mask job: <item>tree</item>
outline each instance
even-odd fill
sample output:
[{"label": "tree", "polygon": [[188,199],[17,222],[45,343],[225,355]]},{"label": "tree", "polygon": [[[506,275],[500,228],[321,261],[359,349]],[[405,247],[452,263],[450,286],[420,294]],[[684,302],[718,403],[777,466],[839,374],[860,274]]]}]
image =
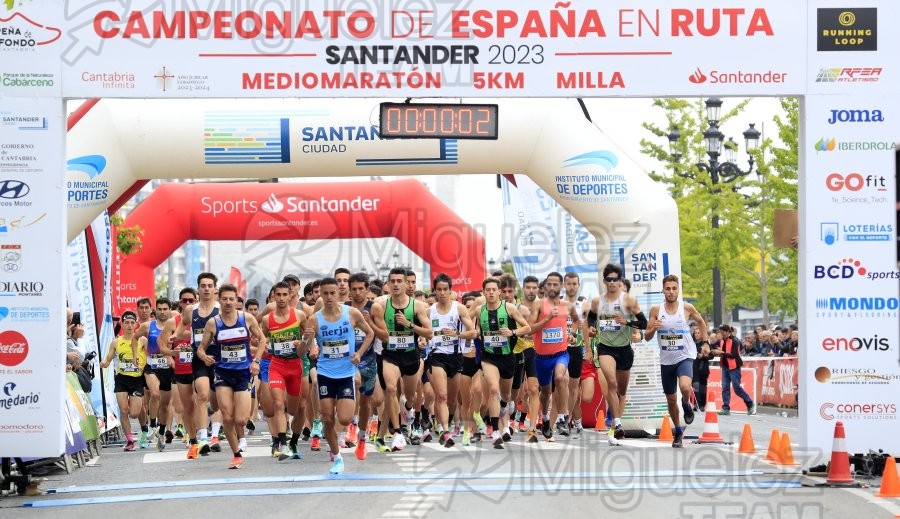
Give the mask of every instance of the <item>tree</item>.
[{"label": "tree", "polygon": [[[666,138],[669,130],[647,123],[642,126],[657,137],[656,141],[642,140],[642,152],[673,167],[663,174],[650,173],[652,178],[667,185],[678,206],[681,237],[684,295],[696,298],[698,308],[712,310],[711,271],[717,264],[722,274],[725,309],[739,306],[763,309],[766,325],[770,308],[782,315],[797,312],[797,252],[792,249],[774,248],[774,208],[797,208],[798,139],[799,102],[794,98],[781,99],[784,118],[776,115],[775,122],[783,147],[776,146],[771,139],[764,140],[760,147],[750,152],[758,168],[750,175],[736,178],[733,182],[714,184],[709,173],[697,167],[697,162],[707,162],[702,133],[705,128],[705,106],[702,100],[656,99],[653,105],[665,110],[670,128],[676,126],[682,131],[673,154],[656,142]],[[744,100],[721,117],[722,123],[739,114],[750,100]],[[713,229],[712,218],[719,217],[719,229]]]},{"label": "tree", "polygon": [[122,254],[126,256],[138,252],[142,249],[142,237],[145,231],[139,226],[124,226],[124,218],[117,213],[110,215],[110,223],[115,232],[117,250]]}]

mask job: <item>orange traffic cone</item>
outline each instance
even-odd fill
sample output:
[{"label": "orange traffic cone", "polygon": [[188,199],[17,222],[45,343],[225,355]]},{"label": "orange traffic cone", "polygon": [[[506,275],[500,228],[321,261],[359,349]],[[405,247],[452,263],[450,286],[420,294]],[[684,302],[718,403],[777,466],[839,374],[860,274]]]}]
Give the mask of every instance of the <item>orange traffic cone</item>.
[{"label": "orange traffic cone", "polygon": [[788,466],[795,466],[799,465],[793,458],[791,443],[788,433],[784,433],[781,437],[779,445],[779,459],[776,463],[779,465]]},{"label": "orange traffic cone", "polygon": [[771,434],[765,461],[775,462],[779,461],[779,453],[780,433],[777,429],[773,429]]},{"label": "orange traffic cone", "polygon": [[827,478],[827,483],[832,484],[848,484],[854,482],[853,476],[850,470],[849,455],[846,445],[846,439],[844,426],[842,422],[838,421],[835,425],[832,453]]},{"label": "orange traffic cone", "polygon": [[721,437],[718,424],[718,416],[715,403],[712,401],[708,401],[705,413],[705,421],[703,433],[697,440],[698,443],[727,443],[725,439]]},{"label": "orange traffic cone", "polygon": [[882,497],[893,498],[900,497],[900,479],[898,476],[896,462],[893,456],[889,456],[886,460],[884,471],[882,478],[882,483],[879,492],[875,494],[878,497]]},{"label": "orange traffic cone", "polygon": [[664,416],[664,418],[660,430],[659,436],[657,442],[672,442],[674,439],[672,431],[671,424],[669,416]]},{"label": "orange traffic cone", "polygon": [[595,430],[599,431],[603,431],[608,430],[605,423],[606,417],[605,408],[601,405],[598,409],[597,413],[595,426]]},{"label": "orange traffic cone", "polygon": [[749,424],[745,424],[743,429],[742,436],[740,442],[738,453],[755,453],[756,451],[754,443],[752,437],[751,428]]}]

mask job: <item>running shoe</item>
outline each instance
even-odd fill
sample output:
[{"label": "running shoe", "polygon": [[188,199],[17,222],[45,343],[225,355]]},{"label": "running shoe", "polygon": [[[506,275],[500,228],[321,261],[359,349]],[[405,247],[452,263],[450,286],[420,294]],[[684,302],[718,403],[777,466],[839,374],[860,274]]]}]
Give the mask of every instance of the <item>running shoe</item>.
[{"label": "running shoe", "polygon": [[450,434],[448,433],[442,433],[439,435],[438,442],[441,446],[442,445],[445,443],[445,434]]},{"label": "running shoe", "polygon": [[321,449],[320,443],[320,438],[318,437],[312,437],[311,443],[310,447],[312,451],[320,451]]},{"label": "running shoe", "polygon": [[355,454],[357,459],[362,461],[366,459],[367,455],[367,451],[365,439],[361,439],[357,444],[355,450]]},{"label": "running shoe", "polygon": [[128,441],[125,446],[124,449],[125,452],[131,452],[135,451],[135,443],[132,441]]},{"label": "running shoe", "polygon": [[219,441],[224,441],[226,440],[226,436],[223,431],[220,431],[220,432],[217,437]]},{"label": "running shoe", "polygon": [[430,429],[426,429],[423,434],[422,441],[422,442],[427,443],[431,442],[433,438],[432,434]]},{"label": "running shoe", "polygon": [[311,436],[315,438],[323,438],[323,422],[318,419],[314,419],[313,426],[311,432]]},{"label": "running shoe", "polygon": [[449,448],[453,447],[455,443],[452,437],[449,433],[445,432],[441,437],[441,442],[445,448]]},{"label": "running shoe", "polygon": [[464,429],[462,433],[462,446],[470,446],[471,444],[471,434],[469,430],[468,429]]},{"label": "running shoe", "polygon": [[563,421],[560,421],[556,425],[558,435],[569,437],[570,433],[569,425]]},{"label": "running shoe", "polygon": [[609,429],[612,427],[613,419],[612,417],[608,412],[607,415],[605,419],[605,424],[607,429]]},{"label": "running shoe", "polygon": [[391,443],[391,451],[393,452],[402,451],[406,444],[407,443],[403,434],[395,434]]},{"label": "running shoe", "polygon": [[392,450],[385,443],[384,439],[382,438],[377,438],[375,441],[375,446],[378,451],[382,453],[390,452]]},{"label": "running shoe", "polygon": [[[347,427],[346,436],[348,443],[348,447],[355,447],[355,439],[358,438],[358,433],[359,429],[357,424],[352,423]],[[350,443],[354,443],[354,445],[350,445]]]},{"label": "running shoe", "polygon": [[582,437],[583,433],[583,428],[580,426],[575,426],[572,430],[572,436],[570,436],[574,439],[579,439]]},{"label": "running shoe", "polygon": [[357,436],[351,436],[348,432],[345,436],[344,440],[345,440],[346,447],[350,448],[354,448],[356,446],[357,442]]},{"label": "running shoe", "polygon": [[377,436],[378,430],[378,420],[373,418],[369,422],[367,429],[367,435],[374,440]]},{"label": "running shoe", "polygon": [[474,419],[479,429],[485,429],[486,426],[484,421],[481,416],[480,412],[475,412],[473,416]]},{"label": "running shoe", "polygon": [[288,447],[290,451],[290,458],[294,460],[299,460],[303,459],[302,453],[298,449],[297,443],[290,443]]},{"label": "running shoe", "polygon": [[159,452],[161,452],[165,450],[166,444],[164,437],[158,435],[157,438],[156,445]]},{"label": "running shoe", "polygon": [[342,457],[339,455],[334,458],[333,464],[329,472],[332,474],[340,474],[344,472],[344,463]]},{"label": "running shoe", "polygon": [[252,420],[248,420],[246,425],[246,429],[247,429],[249,434],[252,434],[255,430],[256,428],[254,423]]},{"label": "running shoe", "polygon": [[147,433],[143,432],[142,432],[140,437],[139,444],[140,449],[145,449],[149,446],[148,435]]},{"label": "running shoe", "polygon": [[553,434],[552,427],[549,421],[544,421],[541,426],[541,431],[543,436],[547,439],[548,439],[552,438]]},{"label": "running shoe", "polygon": [[461,429],[459,425],[460,424],[455,424],[453,428],[453,431],[451,435],[454,437],[458,437],[461,433]]},{"label": "running shoe", "polygon": [[527,431],[526,425],[524,421],[522,421],[518,423],[518,431],[523,433]]},{"label": "running shoe", "polygon": [[529,443],[538,443],[539,441],[536,433],[534,429],[532,429],[528,431],[526,438],[526,442]]},{"label": "running shoe", "polygon": [[210,444],[210,450],[213,452],[221,452],[221,448],[220,439],[216,437],[215,437],[211,439]]},{"label": "running shoe", "polygon": [[157,427],[149,427],[149,429],[146,435],[148,443],[148,444],[153,443],[155,442],[157,434]]},{"label": "running shoe", "polygon": [[471,441],[477,443],[481,442],[482,440],[482,434],[480,431],[476,431],[472,434],[471,439]]},{"label": "running shoe", "polygon": [[504,444],[503,439],[499,434],[498,432],[494,432],[492,435],[492,440],[494,450],[495,449],[504,449],[503,442]]},{"label": "running shoe", "polygon": [[191,444],[189,447],[187,455],[187,459],[189,460],[196,459],[199,457],[199,448],[198,444]]},{"label": "running shoe", "polygon": [[231,461],[231,462],[228,468],[231,469],[240,469],[243,463],[243,457],[239,456],[235,456]]},{"label": "running shoe", "polygon": [[510,442],[512,441],[512,437],[509,432],[505,432],[501,437],[504,442]]},{"label": "running shoe", "polygon": [[757,405],[754,401],[754,403],[752,403],[749,409],[747,414],[750,415],[756,415],[757,413]]},{"label": "running shoe", "polygon": [[241,438],[239,439],[238,448],[238,452],[239,452],[243,453],[247,448],[247,442],[246,438]]},{"label": "running shoe", "polygon": [[310,440],[311,432],[309,428],[310,427],[304,427],[301,436],[302,441],[306,442]]},{"label": "running shoe", "polygon": [[338,445],[339,449],[343,449],[348,448],[347,440],[343,437],[339,437],[338,441]]},{"label": "running shoe", "polygon": [[274,450],[273,455],[279,461],[284,461],[291,458],[291,454],[287,446],[284,446],[279,444],[273,447]]},{"label": "running shoe", "polygon": [[620,440],[624,439],[625,435],[625,431],[623,425],[619,424],[615,426],[614,433],[615,439]]},{"label": "running shoe", "polygon": [[694,412],[690,404],[686,403],[682,403],[682,406],[684,414],[684,420],[686,424],[692,424],[694,420],[695,416]]},{"label": "running shoe", "polygon": [[175,437],[180,438],[184,438],[185,434],[183,424],[178,424],[176,427],[175,433]]},{"label": "running shoe", "polygon": [[672,445],[673,448],[683,448],[683,439],[684,431],[676,428]]},{"label": "running shoe", "polygon": [[165,434],[165,443],[167,444],[171,444],[175,436],[172,432],[171,430],[167,430]]},{"label": "running shoe", "polygon": [[612,446],[621,445],[619,441],[615,436],[615,429],[613,428],[609,428],[608,431],[607,442],[608,440],[608,445]]},{"label": "running shoe", "polygon": [[200,443],[199,452],[201,456],[208,456],[210,452],[210,446],[207,440],[201,440]]},{"label": "running shoe", "polygon": [[731,414],[729,409],[724,409],[719,410],[717,414],[721,416],[728,416]]}]

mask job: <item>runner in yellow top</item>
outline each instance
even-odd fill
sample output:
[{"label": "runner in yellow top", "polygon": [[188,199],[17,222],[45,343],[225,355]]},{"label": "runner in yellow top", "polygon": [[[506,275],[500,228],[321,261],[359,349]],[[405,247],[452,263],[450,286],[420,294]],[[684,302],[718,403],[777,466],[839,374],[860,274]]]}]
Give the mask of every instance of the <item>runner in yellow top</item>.
[{"label": "runner in yellow top", "polygon": [[[127,442],[124,451],[134,451],[135,447],[130,424],[130,418],[136,418],[140,420],[143,401],[144,385],[143,371],[146,364],[146,338],[142,337],[136,342],[132,340],[137,320],[136,312],[126,311],[121,318],[123,335],[112,340],[108,348],[107,355],[100,365],[104,369],[110,366],[114,355],[117,361],[114,390],[120,411],[122,425]],[[141,427],[146,427],[147,423],[141,423]]]}]

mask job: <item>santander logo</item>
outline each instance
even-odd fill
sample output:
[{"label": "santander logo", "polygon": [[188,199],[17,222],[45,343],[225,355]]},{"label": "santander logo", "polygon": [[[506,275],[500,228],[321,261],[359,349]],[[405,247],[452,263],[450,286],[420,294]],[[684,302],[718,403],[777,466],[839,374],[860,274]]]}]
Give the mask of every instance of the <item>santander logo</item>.
[{"label": "santander logo", "polygon": [[708,78],[698,67],[694,73],[689,76],[689,81],[696,84],[701,84],[706,82]]},{"label": "santander logo", "polygon": [[261,210],[267,213],[276,213],[280,212],[284,209],[284,205],[279,201],[273,193],[260,205]]},{"label": "santander logo", "polygon": [[17,331],[5,331],[0,333],[0,365],[12,367],[20,364],[24,361],[28,354],[28,343],[25,337]]}]

